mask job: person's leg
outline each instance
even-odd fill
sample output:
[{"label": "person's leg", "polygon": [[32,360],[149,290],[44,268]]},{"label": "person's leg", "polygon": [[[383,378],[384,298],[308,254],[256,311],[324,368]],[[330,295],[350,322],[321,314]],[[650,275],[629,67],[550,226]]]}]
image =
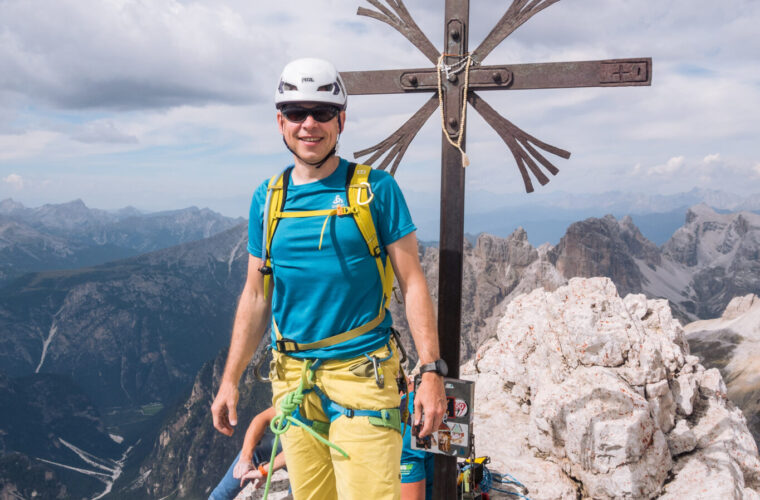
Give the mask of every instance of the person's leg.
[{"label": "person's leg", "polygon": [[233,500],[241,490],[240,484],[240,480],[233,477],[233,470],[240,457],[240,451],[222,479],[211,493],[208,500]]},{"label": "person's leg", "polygon": [[[349,418],[342,415],[331,424],[329,439],[348,453],[349,458],[345,458],[335,450],[331,450],[332,460],[339,499],[397,500],[400,496],[400,463],[402,439],[398,430],[375,425],[366,416]],[[362,357],[351,360],[325,362],[323,370],[317,371],[317,383],[329,398],[346,408],[375,410],[398,409],[401,400],[396,382],[399,368],[397,353],[381,364],[384,386],[378,387],[373,371],[366,372],[356,369],[356,365],[367,359]],[[382,348],[372,354],[382,358],[389,354],[387,348]]]},{"label": "person's leg", "polygon": [[[281,436],[294,500],[334,500],[337,496],[329,448],[296,425],[291,425],[290,429]],[[270,372],[273,391],[273,405],[279,410],[281,400],[289,393],[297,388],[300,378],[302,362],[275,352],[275,361]],[[322,411],[318,397],[313,393],[307,393],[299,411],[306,419],[326,421],[326,417]]]}]

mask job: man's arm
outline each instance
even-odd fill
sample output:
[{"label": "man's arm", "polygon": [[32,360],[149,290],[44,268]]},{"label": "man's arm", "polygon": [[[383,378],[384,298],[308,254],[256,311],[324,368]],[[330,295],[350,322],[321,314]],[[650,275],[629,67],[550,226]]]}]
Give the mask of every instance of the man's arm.
[{"label": "man's arm", "polygon": [[258,270],[261,266],[261,259],[249,254],[246,283],[240,297],[234,322],[229,351],[221,383],[215,399],[211,407],[214,426],[218,431],[226,435],[231,436],[237,423],[236,407],[239,395],[237,386],[240,378],[267,328],[271,312],[271,299],[264,295],[263,276]]},{"label": "man's arm", "polygon": [[[440,358],[436,319],[424,274],[420,265],[416,235],[412,232],[387,246],[386,249],[391,259],[405,303],[407,320],[413,337],[420,361],[424,364],[433,362]],[[436,430],[441,422],[446,406],[446,401],[442,376],[432,372],[423,373],[421,383],[416,393],[414,405],[415,413],[414,422],[416,426],[421,418],[421,411],[425,412],[425,420],[419,435],[423,437]]]}]

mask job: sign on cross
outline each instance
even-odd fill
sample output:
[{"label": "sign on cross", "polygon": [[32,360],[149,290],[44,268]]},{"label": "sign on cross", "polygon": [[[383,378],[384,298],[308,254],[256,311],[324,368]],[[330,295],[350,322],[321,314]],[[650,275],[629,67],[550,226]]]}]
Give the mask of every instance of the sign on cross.
[{"label": "sign on cross", "polygon": [[[652,61],[648,58],[485,66],[480,64],[491,51],[531,17],[560,0],[514,0],[500,20],[475,50],[468,52],[469,0],[445,0],[444,39],[443,53],[439,52],[417,25],[401,0],[367,0],[376,10],[359,7],[357,14],[382,21],[399,31],[434,64],[433,68],[348,72],[341,73],[349,94],[355,95],[433,92],[432,97],[402,126],[381,143],[353,154],[357,158],[370,155],[364,162],[373,165],[384,155],[377,167],[395,172],[404,154],[419,130],[437,108],[441,108],[442,144],[441,209],[439,251],[438,329],[442,356],[448,364],[450,376],[458,377],[460,355],[461,295],[464,224],[464,174],[466,122],[466,102],[476,110],[504,141],[514,157],[527,192],[534,190],[531,174],[542,186],[550,181],[545,172],[556,175],[559,171],[540,151],[567,159],[571,156],[569,152],[543,142],[522,130],[503,117],[480,97],[477,91],[591,87],[646,86],[651,85]],[[456,499],[456,459],[438,455],[436,459],[435,499]]]}]

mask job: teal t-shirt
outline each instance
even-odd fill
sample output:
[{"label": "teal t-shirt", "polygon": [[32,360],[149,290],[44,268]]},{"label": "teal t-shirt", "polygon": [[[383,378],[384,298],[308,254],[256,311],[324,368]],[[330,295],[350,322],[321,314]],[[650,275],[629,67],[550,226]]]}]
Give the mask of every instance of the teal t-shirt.
[{"label": "teal t-shirt", "polygon": [[[280,219],[272,242],[271,255],[273,274],[272,314],[283,337],[302,343],[314,342],[366,324],[378,315],[382,298],[382,283],[375,260],[351,215]],[[394,179],[384,171],[371,170],[369,180],[374,196],[370,206],[384,258],[385,246],[416,230],[402,193]],[[284,211],[324,210],[347,205],[345,188],[348,162],[341,158],[338,168],[330,176],[315,182],[300,185],[288,184]],[[387,313],[384,321],[372,331],[339,345],[300,353],[291,353],[295,357],[329,359],[354,357],[381,347],[386,344],[392,319]],[[257,257],[262,257],[262,230],[268,183],[268,179],[255,190],[250,210],[248,252]]]}]

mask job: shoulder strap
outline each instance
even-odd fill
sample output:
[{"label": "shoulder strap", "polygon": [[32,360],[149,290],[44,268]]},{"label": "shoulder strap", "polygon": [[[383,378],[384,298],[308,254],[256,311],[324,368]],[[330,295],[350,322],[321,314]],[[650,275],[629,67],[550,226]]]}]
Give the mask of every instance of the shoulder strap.
[{"label": "shoulder strap", "polygon": [[388,257],[383,262],[379,239],[372,216],[370,205],[374,198],[369,178],[372,166],[351,163],[348,168],[346,189],[348,201],[354,219],[368,247],[370,254],[375,258],[383,287],[383,300],[380,307],[382,309],[389,306],[394,278],[392,266]]},{"label": "shoulder strap", "polygon": [[265,295],[268,295],[269,283],[272,275],[271,260],[271,243],[279,221],[275,214],[283,211],[291,172],[293,167],[288,167],[283,172],[272,177],[269,182],[267,190],[267,197],[264,210],[264,216],[262,236],[262,266],[259,270],[264,276],[264,285]]}]

